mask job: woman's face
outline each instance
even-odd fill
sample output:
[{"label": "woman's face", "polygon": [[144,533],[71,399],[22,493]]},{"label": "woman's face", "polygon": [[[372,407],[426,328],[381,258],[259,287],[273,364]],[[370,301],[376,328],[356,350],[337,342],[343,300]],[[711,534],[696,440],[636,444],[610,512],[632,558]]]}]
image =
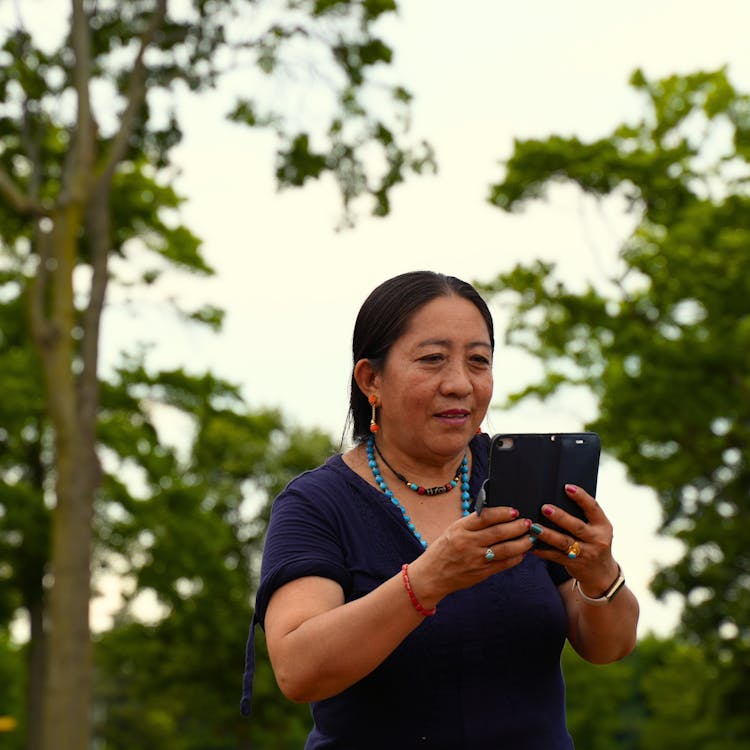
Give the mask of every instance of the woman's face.
[{"label": "woman's face", "polygon": [[379,439],[384,447],[419,459],[446,460],[463,451],[484,418],[492,395],[492,352],[489,331],[482,315],[473,303],[457,295],[445,295],[432,300],[416,312],[403,335],[391,347],[382,371],[376,374],[373,382],[378,398]]}]

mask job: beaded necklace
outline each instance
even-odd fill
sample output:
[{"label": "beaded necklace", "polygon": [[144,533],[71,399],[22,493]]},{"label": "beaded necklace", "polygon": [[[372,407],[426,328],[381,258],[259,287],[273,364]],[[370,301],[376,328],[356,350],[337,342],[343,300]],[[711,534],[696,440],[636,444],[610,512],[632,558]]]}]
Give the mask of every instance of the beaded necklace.
[{"label": "beaded necklace", "polygon": [[425,487],[409,481],[405,476],[401,474],[392,467],[378,447],[377,443],[374,444],[375,451],[383,462],[393,474],[411,490],[421,495],[433,496],[443,494],[451,490],[459,483],[463,466],[466,459],[464,458],[457,468],[451,481],[443,485],[431,487]]},{"label": "beaded necklace", "polygon": [[[372,471],[376,483],[384,494],[399,510],[408,527],[424,549],[428,547],[427,541],[423,539],[420,533],[416,528],[406,509],[388,487],[380,471],[375,458],[375,445],[374,438],[370,435],[366,447],[366,452],[369,466]],[[469,476],[468,461],[465,454],[460,467],[461,491],[461,504],[463,517],[469,515],[470,500],[469,487]]]}]

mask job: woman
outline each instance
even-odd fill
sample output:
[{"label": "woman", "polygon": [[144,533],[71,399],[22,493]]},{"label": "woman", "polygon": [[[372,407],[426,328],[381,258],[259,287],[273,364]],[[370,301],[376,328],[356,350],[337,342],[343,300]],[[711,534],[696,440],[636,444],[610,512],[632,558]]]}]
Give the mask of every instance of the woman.
[{"label": "woman", "polygon": [[[355,447],[292,481],[275,501],[266,542],[255,616],[264,627],[270,659],[281,690],[292,700],[311,703],[314,723],[306,748],[501,748],[553,750],[573,748],[565,721],[560,655],[566,636],[581,657],[598,664],[620,659],[634,648],[639,605],[625,586],[611,551],[612,527],[595,500],[578,487],[568,487],[568,495],[584,509],[588,525],[549,504],[543,510],[566,534],[527,520],[512,507],[493,507],[474,514],[474,501],[487,473],[489,437],[478,431],[492,396],[493,325],[489,309],[473,287],[453,277],[415,271],[392,278],[375,289],[362,306],[354,330],[350,409]],[[553,549],[534,549],[540,535]],[[247,691],[242,710],[250,711]]]}]

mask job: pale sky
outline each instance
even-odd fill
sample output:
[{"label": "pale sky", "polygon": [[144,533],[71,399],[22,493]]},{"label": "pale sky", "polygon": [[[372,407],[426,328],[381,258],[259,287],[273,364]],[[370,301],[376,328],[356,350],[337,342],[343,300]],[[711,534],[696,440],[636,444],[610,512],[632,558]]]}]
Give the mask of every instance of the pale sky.
[{"label": "pale sky", "polygon": [[[626,81],[637,66],[650,77],[728,66],[731,80],[741,89],[750,90],[750,3],[744,0],[632,0],[626,4],[593,0],[527,0],[522,3],[503,0],[402,0],[399,18],[388,22],[386,38],[394,45],[397,74],[415,96],[412,134],[434,144],[440,174],[411,180],[392,194],[393,212],[387,219],[362,218],[354,231],[334,232],[340,205],[329,181],[278,194],[274,188],[272,138],[221,122],[226,103],[220,96],[182,105],[186,139],[175,155],[182,171],[176,186],[188,199],[182,220],[205,240],[204,253],[218,275],[209,281],[179,280],[163,285],[186,305],[217,304],[228,312],[221,336],[170,326],[157,308],[132,317],[117,300],[105,324],[104,361],[113,362],[117,352],[144,338],[157,344],[150,361],[155,365],[206,369],[239,383],[252,407],[278,407],[296,424],[321,427],[340,438],[347,413],[351,330],[359,305],[374,286],[396,273],[423,267],[472,280],[489,280],[515,262],[540,257],[557,261],[564,279],[602,279],[602,271],[614,267],[617,242],[627,231],[628,221],[614,204],[601,211],[567,188],[551,192],[550,199],[511,217],[486,204],[487,187],[502,176],[499,162],[511,153],[513,138],[543,137],[552,133],[590,138],[608,134],[621,121],[636,118],[642,109]],[[640,632],[668,633],[676,621],[676,608],[655,603],[646,588],[657,563],[673,558],[676,544],[655,537],[660,512],[651,491],[627,484],[622,467],[605,458],[597,497],[615,524],[615,554],[642,605]],[[578,429],[594,411],[589,399],[563,398],[552,404],[529,407],[509,413],[493,412],[485,427],[488,431]],[[523,356],[499,346],[495,360],[496,402],[534,377],[537,368]],[[20,7],[34,18],[47,2],[21,0]],[[0,11],[8,11],[8,0],[0,0]]]}]

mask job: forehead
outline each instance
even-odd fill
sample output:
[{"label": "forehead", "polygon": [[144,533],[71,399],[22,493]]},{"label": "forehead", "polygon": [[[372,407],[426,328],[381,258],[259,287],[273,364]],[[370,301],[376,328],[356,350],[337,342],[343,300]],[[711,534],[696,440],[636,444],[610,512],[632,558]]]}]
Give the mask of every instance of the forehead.
[{"label": "forehead", "polygon": [[478,308],[473,302],[455,294],[439,296],[426,303],[414,313],[401,338],[411,340],[411,343],[417,343],[423,339],[448,338],[452,339],[458,336],[476,341],[481,341],[490,346],[490,334],[485,320]]}]

